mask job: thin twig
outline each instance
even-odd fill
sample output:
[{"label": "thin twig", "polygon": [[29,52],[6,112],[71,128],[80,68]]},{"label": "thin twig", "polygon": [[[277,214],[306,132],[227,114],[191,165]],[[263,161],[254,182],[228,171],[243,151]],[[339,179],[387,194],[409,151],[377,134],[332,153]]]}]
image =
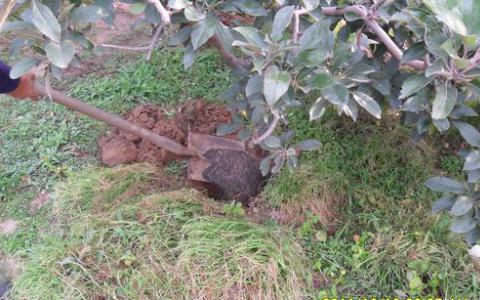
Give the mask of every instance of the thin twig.
[{"label": "thin twig", "polygon": [[271,135],[278,125],[280,118],[277,114],[274,114],[274,118],[272,122],[269,126],[265,133],[258,137],[251,140],[249,144],[250,149],[251,148],[256,145],[261,143],[262,142]]},{"label": "thin twig", "polygon": [[16,0],[6,0],[3,5],[0,11],[0,32],[3,27],[8,18],[8,17],[13,9],[14,5],[15,7]]},{"label": "thin twig", "polygon": [[167,11],[160,1],[161,0],[147,0],[147,1],[155,6],[161,17],[162,21],[164,25],[170,25],[171,21],[170,19],[170,15],[169,11]]},{"label": "thin twig", "polygon": [[156,30],[150,44],[148,53],[146,59],[148,61],[152,60],[151,59],[152,54],[157,44],[163,30],[164,26],[162,25],[160,25]]},{"label": "thin twig", "polygon": [[106,48],[110,48],[122,50],[135,51],[147,51],[152,47],[148,46],[134,47],[117,45],[111,44],[100,44],[99,46]]}]

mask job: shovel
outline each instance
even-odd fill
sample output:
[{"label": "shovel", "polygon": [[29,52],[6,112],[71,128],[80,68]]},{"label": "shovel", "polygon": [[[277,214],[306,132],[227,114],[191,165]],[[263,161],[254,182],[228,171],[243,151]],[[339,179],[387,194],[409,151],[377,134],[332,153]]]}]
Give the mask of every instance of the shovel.
[{"label": "shovel", "polygon": [[189,133],[187,147],[184,146],[169,138],[162,136],[95,107],[51,89],[47,92],[44,86],[37,84],[36,88],[41,96],[51,97],[53,101],[92,118],[106,123],[125,132],[130,133],[150,142],[157,146],[180,156],[189,157],[188,176],[190,180],[207,183],[213,187],[218,198],[226,200],[236,200],[244,202],[257,194],[263,179],[259,169],[258,162],[255,158],[245,151],[244,143],[234,140],[201,134]]}]

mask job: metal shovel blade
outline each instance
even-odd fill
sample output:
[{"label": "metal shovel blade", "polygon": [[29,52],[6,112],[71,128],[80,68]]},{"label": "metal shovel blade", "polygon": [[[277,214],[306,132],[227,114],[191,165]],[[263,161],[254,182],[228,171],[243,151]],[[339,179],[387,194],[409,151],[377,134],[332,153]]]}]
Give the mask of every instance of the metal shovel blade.
[{"label": "metal shovel blade", "polygon": [[192,157],[189,162],[188,173],[189,179],[212,184],[216,189],[215,193],[218,198],[225,199],[233,199],[244,202],[258,193],[263,178],[259,169],[258,162],[255,158],[245,151],[245,144],[235,140],[199,134],[189,134],[188,141],[188,148],[197,153],[197,157]]}]

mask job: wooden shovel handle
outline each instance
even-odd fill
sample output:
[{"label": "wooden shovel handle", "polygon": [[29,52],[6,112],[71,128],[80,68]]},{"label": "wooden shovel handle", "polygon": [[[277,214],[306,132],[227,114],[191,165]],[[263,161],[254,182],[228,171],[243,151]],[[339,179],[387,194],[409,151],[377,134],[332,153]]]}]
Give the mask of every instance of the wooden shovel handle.
[{"label": "wooden shovel handle", "polygon": [[[114,127],[137,136],[154,144],[157,146],[175,154],[183,156],[196,156],[196,153],[184,146],[169,138],[162,136],[125,120],[81,101],[65,95],[52,89],[50,95],[53,101],[66,107],[95,119],[106,123]],[[41,96],[49,96],[44,86],[37,84],[36,89]]]}]

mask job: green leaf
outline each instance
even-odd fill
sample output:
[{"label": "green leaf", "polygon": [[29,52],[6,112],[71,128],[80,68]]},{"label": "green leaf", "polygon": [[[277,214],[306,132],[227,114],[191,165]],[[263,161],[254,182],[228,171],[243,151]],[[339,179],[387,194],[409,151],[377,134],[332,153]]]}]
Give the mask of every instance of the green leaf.
[{"label": "green leaf", "polygon": [[433,79],[432,77],[425,77],[424,74],[420,74],[409,77],[407,80],[406,79],[402,85],[400,97],[402,99],[406,98],[415,93],[421,90],[429,84]]},{"label": "green leaf", "polygon": [[288,27],[293,17],[294,10],[294,6],[286,6],[282,8],[276,13],[272,27],[272,32],[271,36],[272,40],[276,42],[280,41],[283,35],[284,29]]},{"label": "green leaf", "polygon": [[409,289],[412,290],[422,290],[424,285],[422,279],[418,276],[417,272],[413,271],[409,271],[407,272],[407,276],[409,283]]},{"label": "green leaf", "polygon": [[354,122],[356,122],[358,115],[358,107],[356,103],[349,98],[348,99],[344,104],[338,105],[339,109],[352,118]]},{"label": "green leaf", "polygon": [[372,86],[379,92],[383,95],[386,96],[390,96],[391,94],[392,89],[390,81],[387,79],[382,79],[378,80],[374,80],[372,83]]},{"label": "green leaf", "polygon": [[432,119],[432,122],[435,127],[440,131],[438,132],[446,132],[451,126],[450,121],[449,123],[448,119]]},{"label": "green leaf", "polygon": [[450,117],[460,119],[458,118],[467,117],[474,117],[478,116],[478,115],[475,110],[465,105],[458,105],[452,112],[450,115]]},{"label": "green leaf", "polygon": [[467,182],[470,183],[476,183],[480,181],[480,170],[472,170],[474,171],[469,171],[468,174]]},{"label": "green leaf", "polygon": [[325,72],[320,72],[314,76],[312,80],[308,83],[307,87],[310,89],[318,89],[320,90],[325,88],[330,87],[336,84],[336,81],[329,73]]},{"label": "green leaf", "polygon": [[19,21],[13,21],[11,22],[6,22],[2,28],[1,28],[0,32],[5,32],[21,30],[31,30],[35,29],[34,25],[33,24],[29,22]]},{"label": "green leaf", "polygon": [[264,83],[263,76],[256,74],[257,75],[252,76],[247,83],[246,88],[246,94],[247,98],[248,98],[255,94],[259,93],[263,93],[263,87]]},{"label": "green leaf", "polygon": [[323,19],[322,19],[309,27],[304,33],[299,40],[301,50],[318,49],[318,48],[322,49],[327,52],[332,51],[334,46],[334,36],[333,32],[329,29],[329,22]]},{"label": "green leaf", "polygon": [[264,80],[263,91],[266,100],[269,105],[272,106],[287,92],[289,87],[291,78],[288,72],[284,71],[280,71],[276,65],[271,65],[266,71],[264,76]]},{"label": "green leaf", "polygon": [[440,192],[447,192],[451,193],[462,194],[464,191],[464,185],[461,183],[455,180],[449,178],[443,177],[435,177],[426,181],[426,186],[433,191]]},{"label": "green leaf", "polygon": [[432,119],[446,119],[450,114],[453,110],[457,100],[457,89],[448,82],[440,83],[435,85],[436,91],[436,95],[432,107]]},{"label": "green leaf", "polygon": [[377,119],[381,119],[381,109],[377,102],[374,99],[368,95],[364,93],[360,92],[353,92],[353,97],[355,101]]},{"label": "green leaf", "polygon": [[10,78],[15,79],[19,78],[23,75],[30,71],[36,64],[37,60],[33,58],[24,58],[14,65],[9,74]]},{"label": "green leaf", "polygon": [[256,29],[252,27],[248,27],[244,26],[242,27],[238,27],[234,28],[234,30],[241,34],[248,42],[262,49],[264,49],[268,47],[267,42],[266,44],[265,39],[261,33]]},{"label": "green leaf", "polygon": [[425,0],[424,2],[434,13],[438,19],[446,24],[451,29],[459,34],[464,36],[472,34],[480,36],[480,21],[478,16],[480,16],[480,2],[475,0]]},{"label": "green leaf", "polygon": [[326,111],[326,109],[328,102],[323,98],[319,98],[311,107],[309,111],[309,115],[310,121],[313,121],[318,119],[321,118]]},{"label": "green leaf", "polygon": [[196,50],[206,43],[215,33],[217,23],[217,19],[209,14],[207,18],[197,23],[194,27],[191,34],[191,39],[193,50]]},{"label": "green leaf", "polygon": [[173,46],[177,46],[184,43],[185,42],[190,38],[192,32],[192,28],[190,27],[185,27],[181,29],[170,39],[169,44],[169,45]]},{"label": "green leaf", "polygon": [[[98,20],[107,16],[107,14],[101,7],[89,5],[90,6],[81,6],[73,10],[70,16],[70,20],[73,22],[81,24],[96,23]],[[143,5],[143,8],[145,8],[145,4],[139,3]]]},{"label": "green leaf", "polygon": [[480,229],[477,225],[476,227],[465,234],[465,239],[467,243],[471,246],[475,244],[480,238]]},{"label": "green leaf", "polygon": [[185,8],[193,4],[189,1],[183,0],[169,0],[168,3],[168,7],[176,10],[180,10]]},{"label": "green leaf", "polygon": [[328,58],[329,54],[327,50],[319,48],[320,49],[313,49],[305,50],[299,53],[296,58],[295,61],[295,65],[300,66],[310,67],[314,67],[320,65]]},{"label": "green leaf", "polygon": [[321,90],[322,95],[326,99],[331,103],[338,106],[348,102],[349,97],[349,93],[347,88],[345,85],[337,83],[337,84],[326,87]]},{"label": "green leaf", "polygon": [[45,47],[46,54],[49,60],[56,66],[63,69],[67,67],[72,60],[75,54],[75,49],[74,45],[70,42],[64,42],[60,44],[53,42],[49,42]]},{"label": "green leaf", "polygon": [[448,211],[452,208],[455,202],[455,199],[451,197],[443,197],[438,199],[433,203],[432,207],[432,211],[433,213],[437,213],[441,212]]},{"label": "green leaf", "polygon": [[271,135],[270,136],[266,138],[263,142],[263,144],[267,147],[271,149],[277,149],[281,148],[281,141],[278,137]]},{"label": "green leaf", "polygon": [[459,129],[460,133],[467,142],[471,145],[476,147],[480,147],[480,133],[471,125],[467,123],[458,121],[453,122],[458,129]]},{"label": "green leaf", "polygon": [[275,174],[279,173],[282,168],[283,167],[285,163],[285,159],[284,155],[280,154],[276,156],[274,160],[274,165],[272,169],[272,173]]},{"label": "green leaf", "polygon": [[303,0],[304,7],[308,10],[306,11],[311,11],[315,9],[319,6],[320,1],[318,0]]},{"label": "green leaf", "polygon": [[235,133],[241,126],[243,124],[239,123],[231,123],[227,124],[223,124],[217,128],[216,135],[220,136],[224,136]]},{"label": "green leaf", "polygon": [[462,216],[455,218],[452,223],[450,229],[452,232],[462,234],[466,233],[474,229],[477,225],[477,221],[474,219],[472,214],[466,214]]},{"label": "green leaf", "polygon": [[416,43],[410,47],[406,50],[402,57],[402,62],[406,62],[418,59],[423,59],[426,54],[429,53],[426,51],[425,44],[422,42],[418,42],[420,43]]},{"label": "green leaf", "polygon": [[137,3],[132,3],[129,7],[129,11],[133,14],[138,15],[144,12],[146,7],[146,4],[141,2],[135,2]]},{"label": "green leaf", "polygon": [[480,151],[478,150],[474,150],[469,153],[469,154],[465,159],[465,161],[463,169],[464,170],[468,171],[480,169]]},{"label": "green leaf", "polygon": [[194,50],[192,45],[190,44],[186,47],[185,52],[185,54],[182,61],[185,69],[187,69],[191,67],[195,61],[197,57],[197,51]]},{"label": "green leaf", "polygon": [[185,8],[184,13],[186,19],[193,22],[197,22],[202,20],[206,18],[206,14],[200,10],[193,6],[189,6]]},{"label": "green leaf", "polygon": [[48,37],[54,41],[59,43],[61,39],[61,29],[60,25],[58,21],[49,8],[36,0],[32,0],[32,21],[35,26],[40,32]]},{"label": "green leaf", "polygon": [[426,69],[425,74],[426,77],[429,77],[439,72],[441,72],[444,70],[445,66],[445,62],[441,59],[438,59]]},{"label": "green leaf", "polygon": [[262,175],[265,176],[270,172],[271,167],[272,157],[270,156],[266,156],[260,163],[260,167],[259,165]]},{"label": "green leaf", "polygon": [[471,198],[467,196],[459,196],[455,202],[455,203],[451,209],[450,213],[455,216],[460,216],[464,215],[472,209],[474,204]]},{"label": "green leaf", "polygon": [[256,0],[237,0],[233,2],[235,6],[236,6],[244,13],[251,16],[265,16],[267,15],[267,11]]},{"label": "green leaf", "polygon": [[459,69],[465,69],[469,67],[470,65],[470,60],[465,59],[456,57],[458,58],[456,58],[453,59],[453,62],[456,68],[457,67]]},{"label": "green leaf", "polygon": [[306,151],[312,151],[320,149],[320,147],[323,145],[318,141],[313,139],[309,139],[300,142],[295,145],[294,148]]}]

